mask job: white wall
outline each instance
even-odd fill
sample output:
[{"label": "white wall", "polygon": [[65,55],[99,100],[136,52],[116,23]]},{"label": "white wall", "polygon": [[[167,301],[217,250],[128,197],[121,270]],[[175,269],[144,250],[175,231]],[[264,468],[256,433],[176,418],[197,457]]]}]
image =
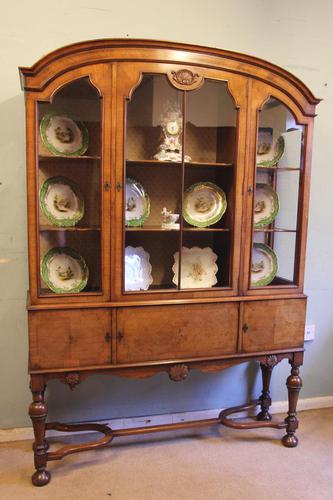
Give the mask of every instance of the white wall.
[{"label": "white wall", "polygon": [[[55,2],[35,1],[1,2],[0,56],[1,64],[0,108],[0,248],[0,427],[28,426],[27,407],[30,400],[27,374],[27,329],[25,302],[27,284],[24,116],[24,100],[20,90],[17,65],[30,66],[44,54],[66,44],[94,38],[123,37],[163,39],[200,44],[248,53],[271,61],[294,73],[312,89],[315,95],[324,99],[318,110],[315,129],[308,254],[306,272],[306,291],[309,295],[308,321],[317,325],[317,339],[307,347],[303,372],[304,384],[303,397],[333,395],[333,314],[332,299],[333,263],[332,198],[333,174],[332,156],[333,118],[333,32],[332,28],[333,4],[326,0],[282,0],[278,2],[266,0],[199,0],[169,0],[163,3],[150,0],[113,2],[109,0],[59,0]],[[219,374],[204,375],[194,372],[183,384],[171,384],[164,373],[147,380],[124,380],[108,377],[95,377],[80,385],[73,394],[63,385],[55,382],[49,385],[51,418],[73,419],[78,420],[157,413],[216,407],[242,402],[254,385],[258,390],[257,369],[255,365],[244,365]],[[272,387],[273,397],[278,400],[286,399],[284,383],[289,369],[285,363],[276,368]]]}]

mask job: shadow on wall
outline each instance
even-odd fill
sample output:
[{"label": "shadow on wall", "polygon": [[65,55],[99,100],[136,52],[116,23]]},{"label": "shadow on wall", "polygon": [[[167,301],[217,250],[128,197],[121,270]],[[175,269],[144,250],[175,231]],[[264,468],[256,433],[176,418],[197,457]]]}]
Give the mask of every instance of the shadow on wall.
[{"label": "shadow on wall", "polygon": [[261,377],[257,376],[260,369],[257,363],[252,362],[247,364],[240,365],[219,373],[201,373],[196,370],[190,371],[188,378],[182,382],[171,382],[166,373],[160,373],[151,378],[143,379],[131,379],[98,375],[90,377],[77,386],[73,392],[65,385],[52,380],[48,386],[48,394],[49,420],[78,421],[98,420],[183,412],[232,406],[240,404],[259,396],[261,391]]}]

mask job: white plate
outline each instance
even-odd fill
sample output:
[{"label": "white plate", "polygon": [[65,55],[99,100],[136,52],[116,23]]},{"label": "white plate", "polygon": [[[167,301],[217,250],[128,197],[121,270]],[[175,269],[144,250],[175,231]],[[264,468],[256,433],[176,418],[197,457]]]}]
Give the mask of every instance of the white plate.
[{"label": "white plate", "polygon": [[272,223],[276,217],[279,211],[280,206],[278,194],[276,192],[270,185],[262,183],[257,183],[256,186],[255,200],[254,211],[254,228],[258,229],[266,226]]},{"label": "white plate", "polygon": [[153,281],[152,274],[151,276],[152,267],[149,261],[150,255],[141,247],[137,247],[127,246],[125,249],[125,291],[130,291],[147,290]]},{"label": "white plate", "polygon": [[[181,270],[181,288],[209,288],[214,286],[217,282],[216,274],[218,270],[218,266],[216,264],[217,256],[210,247],[201,248],[197,247],[188,248],[186,247],[182,247]],[[179,252],[174,253],[174,264],[172,269],[174,273],[173,282],[174,284],[178,285]]]}]

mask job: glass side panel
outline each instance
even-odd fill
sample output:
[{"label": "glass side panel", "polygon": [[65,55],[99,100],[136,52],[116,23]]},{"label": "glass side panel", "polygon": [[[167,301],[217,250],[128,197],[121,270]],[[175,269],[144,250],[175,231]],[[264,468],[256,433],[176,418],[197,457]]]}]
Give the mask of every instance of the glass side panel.
[{"label": "glass side panel", "polygon": [[124,261],[124,292],[133,292],[172,289],[177,288],[173,270],[174,254],[178,251],[180,238],[179,218],[174,214],[179,214],[181,205],[182,161],[182,130],[183,126],[182,109],[182,92],[172,87],[165,75],[156,75],[146,74],[128,102],[126,112],[126,144],[125,149],[126,163],[125,167],[126,185],[123,216],[125,236]]},{"label": "glass side panel", "polygon": [[256,185],[253,210],[254,230],[251,269],[251,287],[279,285],[291,285],[297,283],[297,254],[299,190],[303,166],[303,145],[304,127],[296,123],[294,118],[286,106],[272,97],[264,106],[259,115],[259,126],[257,143],[256,172]]},{"label": "glass side panel", "polygon": [[69,84],[58,91],[51,102],[38,102],[38,171],[39,193],[39,251],[41,262],[40,295],[82,293],[80,294],[101,292],[101,170],[101,101],[97,89],[92,86],[88,78],[82,78]]},{"label": "glass side panel", "polygon": [[231,254],[233,234],[234,198],[237,140],[237,111],[226,82],[207,80],[200,89],[187,93],[186,102],[185,155],[183,206],[183,243],[181,259],[181,289],[198,288],[227,287],[231,286]]}]

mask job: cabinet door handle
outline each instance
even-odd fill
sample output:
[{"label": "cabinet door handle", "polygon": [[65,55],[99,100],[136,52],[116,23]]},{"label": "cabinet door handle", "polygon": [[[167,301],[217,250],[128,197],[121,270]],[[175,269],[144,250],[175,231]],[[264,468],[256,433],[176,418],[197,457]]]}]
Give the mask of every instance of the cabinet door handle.
[{"label": "cabinet door handle", "polygon": [[116,188],[118,192],[121,191],[122,187],[122,183],[118,181],[116,184]]},{"label": "cabinet door handle", "polygon": [[245,334],[248,330],[249,328],[249,327],[247,323],[244,323],[242,329]]},{"label": "cabinet door handle", "polygon": [[122,331],[118,331],[116,337],[119,342],[124,338],[124,335]]},{"label": "cabinet door handle", "polygon": [[108,179],[104,184],[105,191],[110,191],[111,187],[111,183]]},{"label": "cabinet door handle", "polygon": [[250,186],[248,188],[248,194],[251,194],[253,192],[253,188],[254,187]]},{"label": "cabinet door handle", "polygon": [[112,338],[112,334],[109,332],[107,332],[105,336],[105,341],[107,342],[111,342]]}]

